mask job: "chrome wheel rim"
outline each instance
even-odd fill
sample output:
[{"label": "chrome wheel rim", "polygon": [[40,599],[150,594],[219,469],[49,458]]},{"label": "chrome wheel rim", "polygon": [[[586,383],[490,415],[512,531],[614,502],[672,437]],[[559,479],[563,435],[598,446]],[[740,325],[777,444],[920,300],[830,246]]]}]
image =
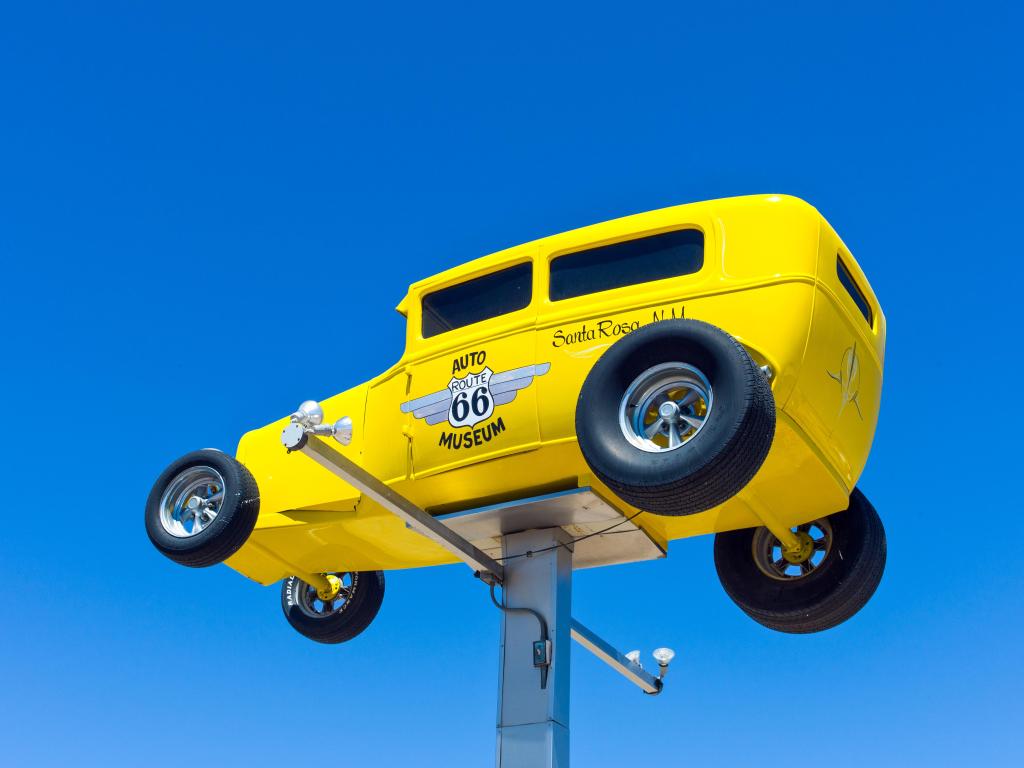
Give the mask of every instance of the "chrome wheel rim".
[{"label": "chrome wheel rim", "polygon": [[349,572],[331,574],[339,579],[340,585],[337,594],[327,601],[320,597],[316,588],[300,580],[298,586],[295,603],[303,613],[311,618],[319,619],[338,614],[346,610],[354,595],[357,584],[357,574]]},{"label": "chrome wheel rim", "polygon": [[691,441],[704,428],[713,406],[713,392],[709,381],[699,369],[685,363],[671,362],[655,366],[645,371],[632,382],[622,397],[619,412],[620,428],[628,441],[641,450],[654,453],[676,450]]},{"label": "chrome wheel rim", "polygon": [[222,507],[226,487],[222,475],[211,467],[203,465],[189,468],[178,474],[168,485],[162,495],[160,503],[160,522],[166,533],[179,538],[187,538],[196,536],[211,525]]},{"label": "chrome wheel rim", "polygon": [[753,539],[753,556],[758,568],[768,577],[781,581],[792,581],[806,577],[822,566],[831,551],[833,540],[833,531],[827,519],[822,519],[799,525],[793,530],[803,546],[803,552],[795,554],[787,554],[780,541],[767,528],[761,527],[756,530]]}]

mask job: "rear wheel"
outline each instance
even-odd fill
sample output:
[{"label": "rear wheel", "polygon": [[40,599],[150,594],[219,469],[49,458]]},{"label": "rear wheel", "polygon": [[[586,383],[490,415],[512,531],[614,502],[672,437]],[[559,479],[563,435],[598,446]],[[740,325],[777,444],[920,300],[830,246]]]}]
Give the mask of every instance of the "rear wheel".
[{"label": "rear wheel", "polygon": [[775,404],[767,378],[736,339],[714,326],[696,320],[667,320],[639,328],[612,345],[592,368],[581,390],[576,409],[576,433],[583,456],[594,473],[620,498],[639,509],[663,515],[686,515],[700,512],[723,503],[744,488],[764,462],[773,441],[775,426]]},{"label": "rear wheel", "polygon": [[826,630],[852,617],[868,602],[881,580],[886,560],[886,541],[884,529],[876,511],[860,491],[855,489],[851,495],[849,509],[797,527],[795,531],[802,544],[800,551],[787,553],[773,534],[762,527],[716,534],[714,549],[715,563],[721,583],[731,599],[754,620],[769,628],[788,633],[808,633]]},{"label": "rear wheel", "polygon": [[282,608],[286,618],[294,629],[309,639],[326,644],[336,644],[350,640],[365,630],[376,616],[381,606],[384,593],[384,574],[380,571],[365,572],[338,572],[326,575],[337,590],[334,596],[326,599],[311,585],[296,577],[290,577],[282,583]]}]

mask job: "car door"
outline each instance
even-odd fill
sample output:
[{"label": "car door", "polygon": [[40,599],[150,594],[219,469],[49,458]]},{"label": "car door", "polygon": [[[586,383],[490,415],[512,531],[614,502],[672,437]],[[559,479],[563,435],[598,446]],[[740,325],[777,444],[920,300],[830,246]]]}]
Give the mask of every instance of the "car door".
[{"label": "car door", "polygon": [[410,314],[409,356],[410,394],[400,409],[412,417],[409,429],[412,445],[412,475],[420,477],[536,447],[539,441],[535,379],[548,371],[546,366],[535,361],[535,312],[533,298],[536,294],[533,249],[522,249],[491,265],[423,287],[414,293]]}]

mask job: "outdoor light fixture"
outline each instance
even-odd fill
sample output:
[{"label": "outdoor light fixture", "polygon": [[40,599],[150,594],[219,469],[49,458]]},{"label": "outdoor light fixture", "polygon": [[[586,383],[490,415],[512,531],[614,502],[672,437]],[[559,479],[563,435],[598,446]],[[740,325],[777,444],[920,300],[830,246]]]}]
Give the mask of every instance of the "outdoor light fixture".
[{"label": "outdoor light fixture", "polygon": [[676,653],[671,649],[666,647],[662,647],[654,650],[652,654],[659,667],[659,679],[663,679],[667,673],[668,667]]},{"label": "outdoor light fixture", "polygon": [[633,650],[626,653],[625,657],[630,663],[642,668],[642,665],[639,660],[641,653],[639,650]]},{"label": "outdoor light fixture", "polygon": [[306,400],[300,405],[297,411],[290,415],[291,424],[285,430],[291,429],[297,432],[291,439],[296,440],[301,439],[302,435],[308,433],[320,436],[332,436],[343,445],[350,445],[353,431],[352,419],[346,415],[332,424],[323,424],[324,413],[320,404],[312,400]]},{"label": "outdoor light fixture", "polygon": [[321,424],[324,416],[323,410],[318,402],[311,400],[307,400],[302,403],[296,412],[292,414],[290,418],[292,422],[300,423],[305,426],[313,427]]}]

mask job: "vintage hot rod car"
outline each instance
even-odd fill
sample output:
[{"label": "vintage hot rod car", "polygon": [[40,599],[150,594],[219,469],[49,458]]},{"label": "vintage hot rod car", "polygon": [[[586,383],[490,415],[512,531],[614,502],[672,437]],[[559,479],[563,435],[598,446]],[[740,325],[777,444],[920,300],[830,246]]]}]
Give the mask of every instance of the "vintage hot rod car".
[{"label": "vintage hot rod car", "polygon": [[[433,516],[587,486],[615,505],[663,549],[673,539],[715,532],[715,564],[726,592],[753,620],[783,632],[823,631],[854,615],[874,593],[885,564],[885,535],[877,514],[856,485],[869,453],[879,411],[886,319],[862,271],[835,231],[813,207],[791,196],[763,195],[702,202],[639,214],[560,234],[486,256],[412,285],[397,310],[407,318],[406,350],[397,364],[373,380],[321,401],[327,420],[339,420],[343,454]],[[174,561],[189,566],[227,565],[263,585],[283,580],[282,603],[289,622],[304,635],[325,643],[346,641],[367,627],[382,602],[385,570],[453,563],[452,556],[316,463],[285,453],[280,440],[288,416],[242,436],[235,459],[214,449],[193,452],[171,464],[155,483],[146,508],[146,528],[154,545]]]}]

